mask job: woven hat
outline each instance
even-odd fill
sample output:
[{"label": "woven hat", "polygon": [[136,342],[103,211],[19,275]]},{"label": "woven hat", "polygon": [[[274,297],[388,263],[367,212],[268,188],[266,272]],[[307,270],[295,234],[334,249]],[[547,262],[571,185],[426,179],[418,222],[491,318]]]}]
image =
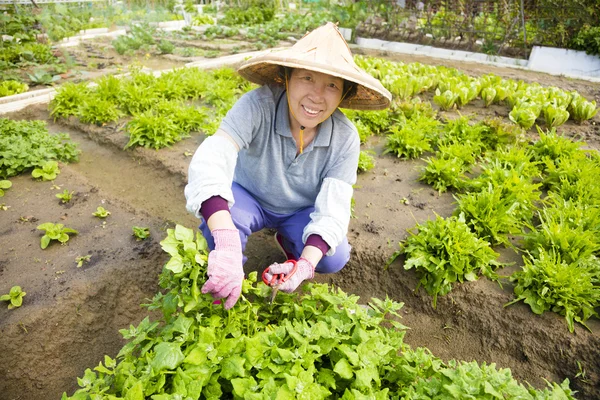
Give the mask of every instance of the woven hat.
[{"label": "woven hat", "polygon": [[356,93],[343,99],[339,106],[343,108],[362,110],[378,110],[387,108],[390,104],[392,95],[379,81],[357,66],[346,42],[335,24],[328,22],[328,23],[308,33],[290,48],[275,50],[248,60],[239,67],[238,72],[246,79],[260,85],[274,83],[283,84],[280,74],[280,66],[305,69],[338,77],[356,83],[357,87]]}]

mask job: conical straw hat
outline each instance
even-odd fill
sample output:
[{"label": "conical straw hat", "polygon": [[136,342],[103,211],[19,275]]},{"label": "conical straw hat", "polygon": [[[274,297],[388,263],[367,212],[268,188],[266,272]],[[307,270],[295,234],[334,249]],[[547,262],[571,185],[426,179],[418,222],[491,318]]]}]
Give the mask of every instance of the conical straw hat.
[{"label": "conical straw hat", "polygon": [[390,92],[376,79],[357,66],[354,61],[349,47],[335,24],[329,22],[307,34],[290,48],[274,50],[246,61],[237,71],[246,79],[260,85],[272,83],[284,84],[280,74],[280,66],[311,70],[335,76],[356,83],[358,87],[355,95],[347,97],[340,103],[340,107],[359,110],[378,110],[387,108],[390,104],[392,96]]}]

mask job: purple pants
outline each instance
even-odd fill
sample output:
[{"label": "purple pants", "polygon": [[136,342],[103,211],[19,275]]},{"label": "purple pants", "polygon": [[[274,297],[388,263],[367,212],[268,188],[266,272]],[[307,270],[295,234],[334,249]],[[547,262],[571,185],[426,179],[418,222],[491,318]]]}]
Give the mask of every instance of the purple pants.
[{"label": "purple pants", "polygon": [[[314,212],[314,207],[308,207],[287,215],[274,213],[262,208],[252,195],[241,186],[234,182],[232,187],[235,203],[230,210],[233,222],[239,231],[243,253],[250,234],[266,228],[276,229],[282,237],[285,249],[298,259],[303,251],[304,245],[302,239],[303,230],[310,221],[310,213]],[[342,269],[349,260],[351,247],[346,239],[337,247],[334,255],[323,257],[316,267],[316,272],[323,273],[335,273]],[[200,228],[211,250],[214,250],[214,241],[206,222],[202,221]],[[247,257],[243,255],[243,263],[247,262]]]}]

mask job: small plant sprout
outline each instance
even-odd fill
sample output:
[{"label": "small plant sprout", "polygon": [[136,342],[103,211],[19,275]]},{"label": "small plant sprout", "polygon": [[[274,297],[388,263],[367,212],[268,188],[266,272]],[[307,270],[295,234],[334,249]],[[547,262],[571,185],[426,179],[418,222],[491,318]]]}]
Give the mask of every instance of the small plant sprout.
[{"label": "small plant sprout", "polygon": [[4,203],[1,203],[0,206],[0,210],[5,211],[6,211],[12,206],[8,206]]},{"label": "small plant sprout", "polygon": [[143,240],[149,237],[150,233],[149,228],[145,227],[132,226],[133,233],[133,237],[134,235],[138,241]]},{"label": "small plant sprout", "polygon": [[70,202],[71,198],[72,199],[74,192],[75,191],[70,191],[69,193],[69,190],[65,189],[63,192],[55,195],[58,199],[60,199],[63,204]]},{"label": "small plant sprout", "polygon": [[110,215],[111,213],[103,207],[102,206],[98,206],[96,212],[93,213],[93,215],[99,218],[103,219]]},{"label": "small plant sprout", "polygon": [[83,264],[89,262],[91,258],[91,255],[84,255],[86,256],[81,256],[76,258],[77,266],[77,268],[79,268],[83,266]]},{"label": "small plant sprout", "polygon": [[67,228],[62,224],[45,223],[38,226],[37,229],[45,231],[45,235],[41,239],[41,248],[44,249],[49,245],[51,240],[58,240],[62,244],[66,243],[69,239],[69,233],[76,234],[78,233],[75,229]]},{"label": "small plant sprout", "polygon": [[41,168],[35,168],[32,172],[32,177],[36,179],[40,179],[44,181],[50,181],[55,179],[60,172],[57,161],[51,160],[44,163]]},{"label": "small plant sprout", "polygon": [[0,301],[9,301],[8,309],[19,307],[22,305],[23,298],[27,293],[22,290],[20,286],[13,286],[10,290],[9,294],[1,295],[0,297]]},{"label": "small plant sprout", "polygon": [[3,197],[4,195],[4,190],[6,190],[12,187],[12,182],[11,182],[8,180],[0,180],[0,197]]}]

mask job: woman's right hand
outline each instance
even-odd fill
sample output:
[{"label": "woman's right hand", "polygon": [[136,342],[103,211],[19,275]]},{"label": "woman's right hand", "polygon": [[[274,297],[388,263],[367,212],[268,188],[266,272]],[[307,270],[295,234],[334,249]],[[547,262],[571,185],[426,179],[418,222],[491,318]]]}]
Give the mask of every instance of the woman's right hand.
[{"label": "woman's right hand", "polygon": [[215,245],[215,249],[209,253],[208,262],[208,273],[209,279],[203,286],[201,290],[203,294],[211,293],[215,299],[222,299],[226,298],[225,305],[226,310],[232,308],[240,297],[244,275],[242,263],[242,253],[240,236],[237,229],[215,229],[211,232],[213,237]]}]

